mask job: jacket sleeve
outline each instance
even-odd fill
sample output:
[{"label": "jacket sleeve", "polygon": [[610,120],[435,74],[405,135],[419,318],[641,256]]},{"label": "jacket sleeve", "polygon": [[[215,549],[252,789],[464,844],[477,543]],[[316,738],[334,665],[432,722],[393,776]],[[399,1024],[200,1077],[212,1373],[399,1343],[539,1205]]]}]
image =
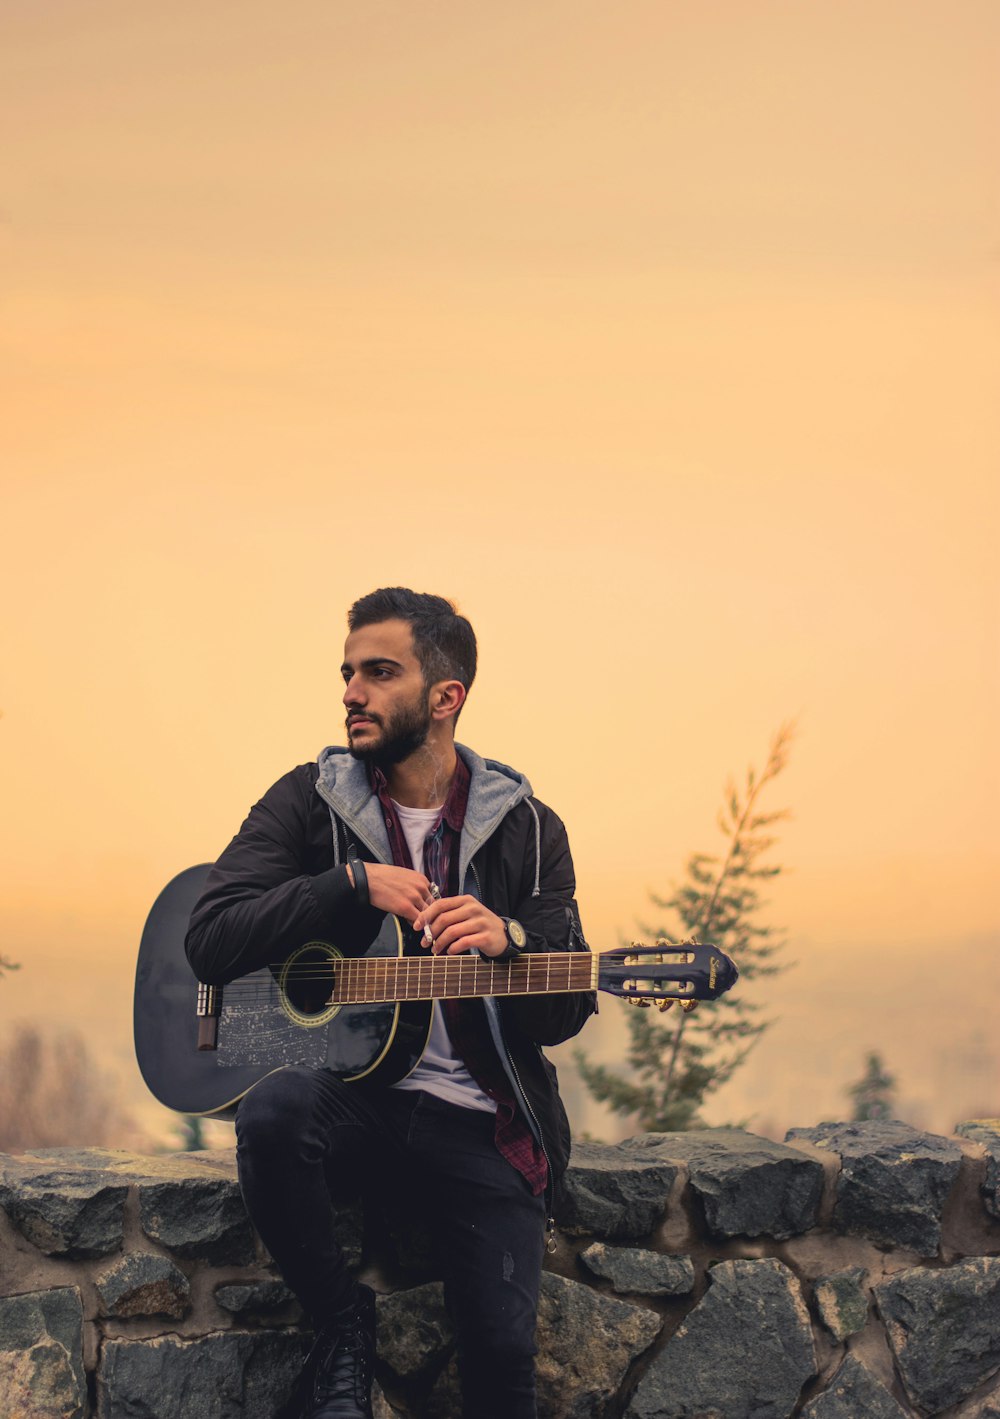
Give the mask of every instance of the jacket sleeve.
[{"label": "jacket sleeve", "polygon": [[301,770],[293,770],[274,785],[252,809],[238,832],[213,867],[191,917],[185,941],[187,958],[199,981],[221,985],[282,958],[298,946],[312,939],[333,940],[343,949],[361,951],[377,933],[383,919],[381,911],[359,907],[345,866],[333,867],[318,873],[307,871],[308,826],[312,784]]},{"label": "jacket sleeve", "polygon": [[[534,802],[539,821],[537,844],[534,833],[529,844],[528,879],[532,885],[510,914],[520,922],[527,933],[526,952],[587,951],[575,899],[575,874],[566,830],[558,816],[543,804]],[[504,1024],[518,1030],[539,1045],[555,1045],[576,1035],[597,1007],[595,992],[589,992],[497,998]],[[537,870],[538,891],[533,890]]]}]

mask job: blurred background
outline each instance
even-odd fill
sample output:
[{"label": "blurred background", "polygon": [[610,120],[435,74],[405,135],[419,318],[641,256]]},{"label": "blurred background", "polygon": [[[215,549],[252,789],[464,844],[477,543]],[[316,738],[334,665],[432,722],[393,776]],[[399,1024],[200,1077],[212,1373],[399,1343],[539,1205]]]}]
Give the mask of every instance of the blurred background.
[{"label": "blurred background", "polygon": [[[468,744],[523,770],[570,827],[584,924],[595,950],[635,937],[696,852],[725,849],[715,820],[727,779],[763,765],[775,730],[796,721],[788,764],[761,806],[793,815],[777,827],[762,919],[786,935],[788,971],[745,987],[773,1024],[703,1115],[781,1137],[785,1128],[845,1116],[871,1050],[895,1079],[894,1113],[934,1131],[1000,1109],[997,1084],[998,624],[996,421],[1000,10],[988,0],[854,0],[486,4],[479,0],[302,0],[301,4],[7,0],[0,49],[7,139],[0,196],[0,378],[3,390],[1,955],[0,1046],[7,1148],[70,1141],[181,1147],[181,1123],[149,1099],[131,1057],[131,986],[142,921],[163,884],[188,864],[214,858],[273,779],[343,737],[339,667],[348,604],[377,585],[401,583],[450,595],[478,629],[482,668],[460,728]],[[575,1125],[617,1138],[629,1124],[589,1099],[566,1047],[555,1052]],[[580,1041],[594,1061],[625,1058],[624,1007],[608,998]]]}]

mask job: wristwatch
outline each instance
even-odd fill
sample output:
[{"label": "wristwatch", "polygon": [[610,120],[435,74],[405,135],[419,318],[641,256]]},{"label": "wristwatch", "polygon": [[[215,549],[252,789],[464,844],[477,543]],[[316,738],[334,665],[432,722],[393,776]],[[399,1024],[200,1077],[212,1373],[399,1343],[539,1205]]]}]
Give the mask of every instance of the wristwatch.
[{"label": "wristwatch", "polygon": [[527,943],[527,934],[521,923],[515,919],[503,917],[507,946],[505,951],[498,959],[504,960],[517,958],[522,954]]}]

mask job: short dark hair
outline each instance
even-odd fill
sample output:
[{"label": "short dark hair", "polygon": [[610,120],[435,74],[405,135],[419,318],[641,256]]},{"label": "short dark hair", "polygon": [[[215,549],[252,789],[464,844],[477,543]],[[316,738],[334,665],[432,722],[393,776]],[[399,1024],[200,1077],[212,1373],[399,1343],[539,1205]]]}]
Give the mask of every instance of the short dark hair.
[{"label": "short dark hair", "polygon": [[475,634],[469,621],[457,612],[453,604],[443,597],[427,593],[419,593],[403,587],[389,587],[376,590],[356,601],[348,611],[348,626],[350,631],[392,619],[402,620],[410,624],[415,652],[427,687],[441,680],[457,679],[468,691],[473,682],[477,666],[477,647]]}]

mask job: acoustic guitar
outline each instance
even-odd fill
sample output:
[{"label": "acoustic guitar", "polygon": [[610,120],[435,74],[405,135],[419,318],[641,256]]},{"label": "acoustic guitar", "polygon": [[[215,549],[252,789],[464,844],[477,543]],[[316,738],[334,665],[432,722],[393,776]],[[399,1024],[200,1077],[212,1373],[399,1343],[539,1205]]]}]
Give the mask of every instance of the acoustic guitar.
[{"label": "acoustic guitar", "polygon": [[399,1081],[415,1067],[427,1043],[434,999],[513,996],[602,990],[637,1004],[693,1006],[696,1001],[717,998],[735,983],[739,973],[733,960],[713,946],[695,943],[630,946],[598,954],[585,951],[529,954],[504,962],[473,954],[437,955],[409,944],[416,936],[390,914],[364,955],[343,955],[332,942],[312,941],[281,955],[273,962],[222,987],[205,987],[192,974],[183,949],[188,922],[211,868],[203,864],[183,871],[167,885],[153,906],[142,935],[135,980],[134,1033],[138,1064],[147,1086],[161,1103],[182,1113],[232,1119],[240,1098],[266,1075],[287,1065],[326,1067],[346,1080]]}]

